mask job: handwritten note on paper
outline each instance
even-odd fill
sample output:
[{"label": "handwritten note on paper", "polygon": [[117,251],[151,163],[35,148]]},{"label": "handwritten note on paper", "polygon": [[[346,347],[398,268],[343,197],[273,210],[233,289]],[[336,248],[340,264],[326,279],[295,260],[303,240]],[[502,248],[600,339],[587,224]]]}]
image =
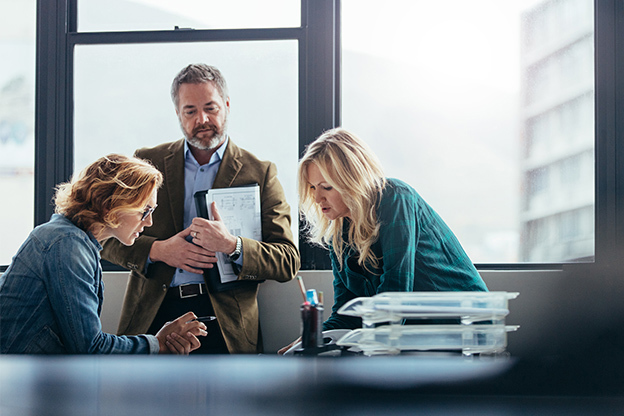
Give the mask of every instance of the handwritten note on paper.
[{"label": "handwritten note on paper", "polygon": [[[206,195],[206,201],[208,208],[210,220],[214,220],[213,214],[210,205],[213,201],[216,202],[220,215],[227,228],[232,235],[244,237],[260,241],[262,240],[260,194],[259,185],[252,185],[241,187],[210,189]],[[221,282],[224,283],[237,280],[237,275],[235,274],[228,255],[224,253],[218,252],[217,259]]]}]

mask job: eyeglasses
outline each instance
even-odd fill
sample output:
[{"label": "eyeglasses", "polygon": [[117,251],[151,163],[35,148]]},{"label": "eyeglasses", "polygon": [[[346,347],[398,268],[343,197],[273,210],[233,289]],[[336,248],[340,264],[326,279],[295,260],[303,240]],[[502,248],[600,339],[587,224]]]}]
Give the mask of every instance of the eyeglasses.
[{"label": "eyeglasses", "polygon": [[148,207],[142,214],[141,221],[145,221],[148,216],[153,213],[157,206],[153,207],[149,207],[148,205]]}]

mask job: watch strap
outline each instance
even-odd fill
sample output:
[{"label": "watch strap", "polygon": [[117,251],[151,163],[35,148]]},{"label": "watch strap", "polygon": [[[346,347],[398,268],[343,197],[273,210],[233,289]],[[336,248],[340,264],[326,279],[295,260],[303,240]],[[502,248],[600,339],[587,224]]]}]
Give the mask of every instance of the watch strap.
[{"label": "watch strap", "polygon": [[242,240],[240,236],[236,236],[236,247],[234,251],[228,255],[230,259],[230,260],[235,261],[240,257],[242,249]]}]

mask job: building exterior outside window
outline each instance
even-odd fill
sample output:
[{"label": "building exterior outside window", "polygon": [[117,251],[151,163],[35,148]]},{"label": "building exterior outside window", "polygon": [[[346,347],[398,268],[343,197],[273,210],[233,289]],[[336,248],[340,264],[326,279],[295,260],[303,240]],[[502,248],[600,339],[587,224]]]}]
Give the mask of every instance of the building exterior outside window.
[{"label": "building exterior outside window", "polygon": [[520,217],[521,233],[520,261],[529,262],[574,261],[591,260],[594,256],[594,137],[593,2],[585,0],[549,0],[538,3],[524,13],[522,20],[522,32],[521,67],[523,84],[522,111],[522,140],[525,151],[522,157],[523,201]]}]

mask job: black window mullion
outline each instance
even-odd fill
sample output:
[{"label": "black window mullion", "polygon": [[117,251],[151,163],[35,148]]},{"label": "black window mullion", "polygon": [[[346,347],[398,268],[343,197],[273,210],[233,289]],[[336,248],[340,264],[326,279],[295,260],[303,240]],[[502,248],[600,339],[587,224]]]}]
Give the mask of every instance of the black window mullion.
[{"label": "black window mullion", "polygon": [[65,29],[68,25],[68,4],[66,0],[37,0],[37,31],[35,109],[35,225],[48,221],[53,211],[52,199],[55,186],[59,183],[67,180],[70,175],[73,164],[73,153],[70,112],[71,92],[68,67],[70,63]]},{"label": "black window mullion", "polygon": [[[603,201],[607,201],[606,205],[608,210],[603,216],[598,216],[600,228],[608,237],[601,240],[602,255],[608,258],[610,263],[615,263],[621,270],[620,259],[624,259],[624,70],[624,2],[616,0],[596,0],[597,8],[601,13],[599,24],[605,28],[600,32],[603,36],[595,41],[597,52],[596,61],[606,67],[596,78],[596,87],[606,98],[601,108],[596,107],[596,123],[600,130],[600,134],[607,134],[599,154],[607,161],[598,165],[602,160],[596,160],[597,168],[604,170],[604,177],[598,181],[597,186],[601,188],[596,197]],[[616,246],[617,253],[607,249]],[[598,20],[596,24],[598,31]]]},{"label": "black window mullion", "polygon": [[[337,126],[339,121],[339,51],[338,20],[339,0],[303,0],[302,6],[306,35],[302,43],[300,50],[302,57],[300,61],[302,65],[300,83],[300,118],[299,151],[302,156],[306,145],[310,143],[324,131]],[[301,255],[302,270],[323,270],[332,269],[327,251],[311,245],[306,240],[305,231],[300,227],[299,247]]]},{"label": "black window mullion", "polygon": [[595,261],[599,264],[606,264],[609,260],[604,255],[611,248],[615,247],[616,233],[616,227],[610,226],[616,217],[617,208],[614,193],[608,189],[614,189],[616,144],[615,139],[616,126],[615,113],[616,91],[613,87],[615,85],[616,55],[612,53],[615,48],[615,38],[616,20],[614,12],[615,4],[611,1],[597,1],[595,5],[595,25],[594,37],[595,59]]},{"label": "black window mullion", "polygon": [[299,39],[303,37],[303,30],[299,28],[276,28],[272,29],[236,29],[202,30],[185,29],[164,31],[136,31],[114,32],[77,32],[67,34],[71,44],[117,44],[140,43],[164,43],[187,42],[205,42],[216,41],[220,42],[233,41],[253,41]]}]

